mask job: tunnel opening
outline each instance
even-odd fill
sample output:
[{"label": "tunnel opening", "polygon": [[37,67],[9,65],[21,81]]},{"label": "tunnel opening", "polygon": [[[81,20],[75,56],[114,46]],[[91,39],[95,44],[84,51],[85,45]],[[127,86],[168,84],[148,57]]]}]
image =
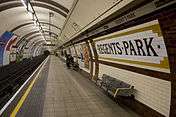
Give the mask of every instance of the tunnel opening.
[{"label": "tunnel opening", "polygon": [[50,51],[49,50],[45,50],[44,53],[45,56],[49,56],[50,55]]}]

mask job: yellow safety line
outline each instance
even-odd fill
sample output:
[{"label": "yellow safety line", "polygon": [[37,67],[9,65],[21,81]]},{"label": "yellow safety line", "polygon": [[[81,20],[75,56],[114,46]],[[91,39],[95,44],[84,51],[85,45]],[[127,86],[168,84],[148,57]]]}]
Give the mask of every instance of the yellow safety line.
[{"label": "yellow safety line", "polygon": [[37,77],[34,79],[33,80],[28,88],[25,93],[21,98],[17,105],[11,114],[10,117],[16,117],[16,115],[19,110],[23,104],[25,100],[33,86],[37,78]]},{"label": "yellow safety line", "polygon": [[39,74],[41,71],[46,62],[45,62],[36,76],[32,81],[24,94],[21,98],[20,100],[12,112],[10,116],[11,117],[16,117],[16,115],[23,104],[25,100],[33,86],[39,76]]}]

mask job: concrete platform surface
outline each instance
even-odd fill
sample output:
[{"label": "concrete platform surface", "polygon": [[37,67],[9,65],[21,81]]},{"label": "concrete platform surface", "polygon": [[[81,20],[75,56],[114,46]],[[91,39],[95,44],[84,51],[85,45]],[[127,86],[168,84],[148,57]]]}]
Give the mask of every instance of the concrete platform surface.
[{"label": "concrete platform surface", "polygon": [[135,113],[127,108],[123,108],[121,107],[108,97],[89,80],[81,75],[77,72],[73,70],[69,69],[67,69],[65,64],[61,61],[57,57],[51,56],[49,62],[46,64],[39,77],[40,77],[35,84],[28,96],[17,115],[17,117],[73,117],[138,117],[140,116]]}]

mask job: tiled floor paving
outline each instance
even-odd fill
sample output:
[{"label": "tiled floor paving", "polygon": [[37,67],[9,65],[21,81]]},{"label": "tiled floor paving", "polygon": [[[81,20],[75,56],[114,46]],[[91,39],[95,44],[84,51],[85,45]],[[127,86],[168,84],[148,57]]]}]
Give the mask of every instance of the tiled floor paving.
[{"label": "tiled floor paving", "polygon": [[[124,109],[117,104],[108,97],[100,90],[89,80],[85,78],[78,73],[70,69],[67,69],[64,63],[57,58],[58,57],[51,56],[49,66],[49,71],[48,75],[46,75],[47,71],[44,71],[46,77],[42,76],[37,82],[33,88],[32,91],[26,101],[34,99],[32,95],[34,91],[39,93],[34,93],[36,96],[41,95],[37,101],[36,104],[37,104],[41,103],[40,106],[35,106],[37,105],[31,103],[31,105],[36,105],[32,107],[28,104],[24,104],[21,110],[18,114],[18,116],[22,116],[39,117],[41,116],[46,117],[139,117],[139,116],[127,108]],[[32,113],[30,110],[30,115],[28,114],[24,114],[27,113],[25,110],[26,109],[32,110]],[[36,87],[39,83],[41,87],[36,88]],[[44,90],[36,91],[39,89],[43,89]],[[35,103],[35,101],[28,101],[31,102]],[[32,108],[34,109],[29,109]]]}]

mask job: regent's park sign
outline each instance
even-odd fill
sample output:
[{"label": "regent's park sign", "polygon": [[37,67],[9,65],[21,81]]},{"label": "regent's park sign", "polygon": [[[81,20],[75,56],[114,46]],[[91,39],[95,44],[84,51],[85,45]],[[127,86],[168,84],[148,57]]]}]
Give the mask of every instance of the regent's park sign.
[{"label": "regent's park sign", "polygon": [[[152,44],[154,38],[152,37],[149,38],[137,39],[125,41],[126,40],[122,41],[116,41],[108,43],[101,44],[97,44],[97,47],[99,54],[109,54],[124,55],[141,56],[159,56],[154,48]],[[159,48],[160,48],[159,44],[158,47]]]},{"label": "regent's park sign", "polygon": [[159,71],[169,72],[169,66],[167,53],[163,37],[161,31],[160,26],[157,20],[156,20],[144,24],[120,31],[113,34],[102,37],[95,39],[96,48],[100,59],[117,62],[123,64],[129,65],[151,69]]}]

